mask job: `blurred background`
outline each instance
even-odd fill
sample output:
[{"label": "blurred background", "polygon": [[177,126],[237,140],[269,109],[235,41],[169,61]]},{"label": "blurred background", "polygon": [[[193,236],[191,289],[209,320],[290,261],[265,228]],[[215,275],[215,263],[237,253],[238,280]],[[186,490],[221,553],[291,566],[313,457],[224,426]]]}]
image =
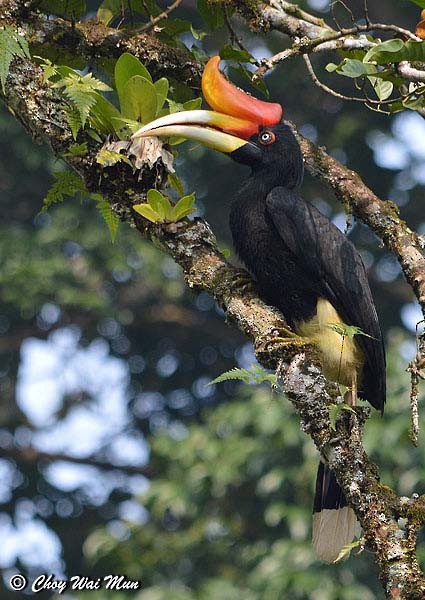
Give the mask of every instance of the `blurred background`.
[{"label": "blurred background", "polygon": [[[184,286],[178,266],[127,226],[121,225],[114,245],[93,201],[67,198],[44,214],[38,214],[55,172],[64,168],[44,147],[36,146],[5,108],[0,110],[0,537],[1,599],[12,600],[19,596],[7,586],[10,576],[19,571],[31,578],[53,572],[58,579],[82,573],[94,578],[116,572],[142,581],[141,600],[266,600],[287,599],[338,600],[382,598],[372,554],[366,551],[337,566],[326,566],[316,562],[311,547],[311,508],[318,457],[310,440],[300,432],[290,404],[267,388],[252,387],[233,382],[207,387],[206,383],[227,369],[255,363],[251,345],[235,328],[225,323],[221,311],[207,294],[193,295]],[[267,80],[272,99],[283,103],[286,115],[301,131],[359,174],[380,197],[393,200],[410,226],[425,235],[424,191],[425,173],[425,121],[412,111],[389,117],[331,97],[313,85],[300,58],[279,67]],[[349,234],[363,255],[384,333],[388,356],[388,403],[384,419],[375,413],[367,425],[365,446],[381,469],[382,480],[403,495],[425,492],[424,475],[425,444],[423,431],[416,449],[409,440],[409,375],[404,371],[415,352],[415,328],[422,315],[396,261],[365,226],[355,223]],[[177,166],[187,192],[196,191],[198,213],[211,223],[222,248],[230,249],[230,259],[235,262],[227,221],[232,194],[247,171],[212,151],[187,143],[181,147]],[[415,29],[420,9],[405,0],[370,5],[371,19]],[[347,217],[328,189],[306,175],[301,193],[344,230]],[[273,33],[255,37],[236,20],[239,34],[256,57],[270,56],[287,44],[283,36]],[[227,41],[227,30],[222,28],[200,41],[184,35],[183,42],[212,54]],[[334,57],[317,56],[313,62],[323,80],[350,94],[352,81],[326,73],[323,66]],[[60,597],[99,600],[128,598],[128,592],[68,592]],[[299,4],[318,15],[328,16],[329,1],[313,0]],[[201,28],[200,17],[190,2],[180,7],[180,14]],[[334,7],[342,25],[350,23],[348,12],[340,6]],[[348,2],[356,17],[361,15],[362,2]],[[423,539],[418,552],[424,565],[425,551]],[[52,591],[37,594],[38,598],[52,598]]]}]

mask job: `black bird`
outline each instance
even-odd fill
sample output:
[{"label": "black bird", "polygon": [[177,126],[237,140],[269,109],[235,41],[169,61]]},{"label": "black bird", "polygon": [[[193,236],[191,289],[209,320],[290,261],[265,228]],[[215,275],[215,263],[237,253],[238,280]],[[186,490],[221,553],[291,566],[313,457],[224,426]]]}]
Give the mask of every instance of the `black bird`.
[{"label": "black bird", "polygon": [[[365,399],[382,412],[385,404],[385,354],[380,327],[362,259],[352,243],[316,208],[302,199],[295,190],[303,178],[303,159],[299,145],[291,129],[282,119],[282,108],[279,104],[259,101],[234,86],[219,71],[220,57],[212,57],[205,68],[202,80],[203,95],[214,111],[186,111],[165,116],[141,128],[133,137],[160,136],[177,136],[196,140],[227,154],[236,161],[251,166],[251,173],[233,199],[230,216],[230,224],[234,245],[239,256],[257,283],[260,294],[267,302],[281,310],[287,321],[296,333],[315,342],[321,353],[324,376],[350,388],[344,399],[353,405],[358,397]],[[334,562],[343,546],[351,542],[360,528],[333,474],[322,461],[318,471],[314,504],[313,541],[318,557],[327,562]],[[345,325],[358,327],[365,335],[344,336]]]}]

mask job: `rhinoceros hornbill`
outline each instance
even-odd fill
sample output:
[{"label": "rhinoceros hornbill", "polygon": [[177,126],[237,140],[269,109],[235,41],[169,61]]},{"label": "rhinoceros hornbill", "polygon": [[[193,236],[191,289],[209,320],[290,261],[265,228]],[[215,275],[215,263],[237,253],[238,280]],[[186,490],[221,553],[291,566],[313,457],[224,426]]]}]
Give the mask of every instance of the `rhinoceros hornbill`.
[{"label": "rhinoceros hornbill", "polygon": [[[197,110],[174,113],[158,119],[141,128],[133,137],[161,136],[165,137],[176,136],[199,141],[208,146],[228,154],[233,160],[251,166],[251,173],[233,199],[230,216],[230,224],[235,250],[257,283],[259,292],[265,301],[278,308],[296,333],[313,341],[321,352],[323,372],[327,378],[350,388],[345,401],[354,402],[358,396],[369,401],[374,407],[382,411],[385,403],[385,356],[380,327],[362,259],[352,243],[319,211],[300,197],[295,188],[301,183],[303,175],[303,159],[299,145],[290,127],[282,119],[282,108],[280,104],[261,101],[240,90],[225,78],[219,70],[220,57],[215,56],[206,64],[202,79],[203,96],[213,110]],[[334,561],[343,546],[351,542],[358,528],[354,513],[349,507],[332,471],[322,461],[319,466],[314,504],[313,541],[318,557],[327,562]],[[344,336],[344,324],[358,327],[366,335]]]}]

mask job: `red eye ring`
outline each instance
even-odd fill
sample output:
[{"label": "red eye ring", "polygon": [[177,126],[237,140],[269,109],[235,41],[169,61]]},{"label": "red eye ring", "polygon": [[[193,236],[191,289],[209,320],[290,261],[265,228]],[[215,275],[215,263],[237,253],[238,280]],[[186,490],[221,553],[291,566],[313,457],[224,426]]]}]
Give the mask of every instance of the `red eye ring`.
[{"label": "red eye ring", "polygon": [[274,133],[275,132],[273,132],[269,130],[264,130],[259,134],[258,139],[259,143],[263,145],[269,145],[275,142],[276,137]]}]

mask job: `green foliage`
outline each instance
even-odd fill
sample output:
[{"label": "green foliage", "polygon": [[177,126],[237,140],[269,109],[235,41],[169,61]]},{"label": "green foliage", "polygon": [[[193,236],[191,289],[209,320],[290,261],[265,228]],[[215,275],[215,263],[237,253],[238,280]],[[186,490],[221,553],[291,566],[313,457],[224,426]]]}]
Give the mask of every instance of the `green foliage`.
[{"label": "green foliage", "polygon": [[86,142],[79,144],[75,144],[69,147],[67,153],[63,156],[68,157],[81,157],[86,155],[87,153],[88,148],[87,146],[87,142]]},{"label": "green foliage", "polygon": [[371,336],[363,331],[360,327],[350,325],[343,323],[337,322],[339,323],[330,323],[326,324],[326,327],[334,331],[343,337],[348,337],[349,339],[353,339],[355,335],[359,335],[375,339]]},{"label": "green foliage", "polygon": [[207,385],[211,385],[231,380],[239,380],[249,384],[259,385],[265,382],[269,383],[273,389],[279,388],[276,373],[270,373],[260,366],[261,365],[252,364],[250,370],[242,368],[235,368],[223,373],[207,384]]},{"label": "green foliage", "polygon": [[197,5],[198,11],[202,18],[208,26],[210,30],[214,30],[224,25],[224,11],[223,7],[220,3],[216,2],[210,2],[207,0],[197,0]]},{"label": "green foliage", "polygon": [[375,600],[382,598],[378,586],[370,590],[361,582],[372,568],[370,555],[352,556],[348,562],[335,566],[326,566],[316,561],[311,544],[311,507],[318,456],[310,440],[300,432],[298,420],[287,404],[279,399],[271,403],[267,391],[255,389],[252,395],[235,398],[231,403],[207,411],[202,423],[191,423],[179,439],[166,432],[151,437],[151,462],[157,473],[140,500],[149,512],[149,520],[141,525],[129,527],[126,539],[118,542],[106,528],[93,532],[84,546],[89,560],[106,573],[113,567],[118,572],[124,568],[128,575],[144,580],[142,598],[200,600],[245,599],[249,600],[287,598],[298,600]]},{"label": "green foliage", "polygon": [[109,230],[110,235],[112,243],[116,242],[115,241],[119,225],[119,219],[117,215],[113,212],[111,207],[109,203],[99,194],[91,194],[91,198],[95,200],[97,209],[103,218]]},{"label": "green foliage", "polygon": [[63,201],[65,197],[74,197],[77,193],[81,197],[87,193],[85,186],[81,178],[77,174],[72,171],[57,171],[52,173],[56,180],[51,187],[43,201],[42,207],[40,212],[46,212],[52,205]]},{"label": "green foliage", "polygon": [[195,193],[184,196],[173,206],[169,199],[156,189],[150,189],[147,194],[147,203],[143,204],[134,205],[133,209],[142,216],[150,221],[155,223],[172,222],[176,222],[180,220],[194,212]]},{"label": "green foliage", "polygon": [[256,62],[254,58],[248,51],[235,48],[232,45],[228,44],[221,48],[219,53],[220,57],[224,60],[232,60],[238,62],[247,62],[251,63]]},{"label": "green foliage", "polygon": [[423,8],[425,8],[425,0],[411,0],[409,1]]},{"label": "green foliage", "polygon": [[[339,417],[343,411],[346,411],[354,413],[354,409],[349,405],[343,402],[336,404],[332,404],[329,406],[329,410],[330,424],[332,429],[336,431],[336,423]],[[346,387],[345,391],[348,389]]]},{"label": "green foliage", "polygon": [[57,171],[53,173],[56,180],[51,187],[43,201],[43,204],[40,213],[46,212],[52,205],[63,202],[66,196],[72,198],[78,195],[81,202],[86,196],[96,201],[96,206],[100,214],[108,227],[112,242],[116,241],[115,240],[119,224],[119,218],[113,213],[109,204],[100,194],[89,194],[82,179],[78,175],[72,171]]},{"label": "green foliage", "polygon": [[[116,62],[114,72],[115,84],[120,106],[120,111],[100,93],[112,91],[109,86],[89,73],[82,75],[69,67],[55,65],[48,59],[40,58],[45,81],[50,81],[54,87],[62,90],[68,102],[65,109],[69,126],[75,140],[80,129],[88,125],[88,132],[98,141],[103,140],[99,135],[117,134],[121,139],[125,139],[142,125],[172,110],[188,110],[200,105],[201,99],[191,100],[181,105],[169,100],[169,108],[163,108],[169,92],[169,81],[164,77],[154,82],[146,67],[130,53],[123,53]],[[100,160],[105,160],[101,155]]]},{"label": "green foliage", "polygon": [[65,95],[71,102],[73,106],[72,121],[72,126],[75,139],[76,136],[75,131],[75,124],[79,121],[80,127],[84,127],[91,111],[94,107],[100,91],[111,91],[110,87],[96,78],[90,73],[81,76],[78,72],[73,72],[53,83],[53,87],[62,88]]},{"label": "green foliage", "polygon": [[116,16],[122,13],[123,7],[123,0],[103,0],[98,9],[96,15],[98,20],[102,22],[104,25],[108,26],[114,18]]},{"label": "green foliage", "polygon": [[124,53],[117,61],[115,67],[115,83],[120,103],[121,118],[123,123],[129,128],[131,132],[135,132],[141,125],[151,121],[161,114],[165,114],[163,108],[165,102],[168,94],[169,86],[168,82],[164,77],[154,83],[149,72],[140,61],[129,53]]},{"label": "green foliage", "polygon": [[366,75],[377,73],[377,69],[376,66],[356,59],[350,59],[346,58],[338,65],[333,63],[329,63],[326,67],[327,72],[332,72],[336,71],[341,74],[347,77],[352,78],[357,78]]},{"label": "green foliage", "polygon": [[263,78],[259,77],[252,79],[252,73],[242,64],[236,65],[230,69],[236,72],[252,86],[266,96],[266,98],[269,98],[269,92],[265,82]]},{"label": "green foliage", "polygon": [[23,36],[16,32],[16,30],[9,26],[6,26],[0,30],[0,83],[4,94],[5,91],[6,80],[9,72],[10,66],[14,58],[30,58],[29,50],[27,41]]},{"label": "green foliage", "polygon": [[382,65],[390,63],[396,63],[402,61],[425,61],[425,41],[417,42],[411,40],[407,41],[404,41],[400,39],[391,39],[373,46],[366,54],[364,58],[364,62],[374,62],[379,65]]},{"label": "green foliage", "polygon": [[[383,102],[390,99],[395,89],[399,89],[405,85],[405,81],[398,74],[396,66],[400,61],[421,62],[425,61],[425,41],[417,42],[411,40],[405,41],[397,38],[378,43],[371,47],[367,52],[357,50],[355,58],[345,52],[341,53],[346,55],[340,64],[330,63],[326,66],[327,72],[335,72],[346,77],[355,79],[364,78],[369,81],[378,99]],[[403,87],[402,91],[402,99],[388,104],[389,111],[394,112],[405,109],[418,110],[424,108],[425,85],[410,83],[408,95]]]},{"label": "green foliage", "polygon": [[119,162],[126,162],[129,166],[133,167],[133,166],[129,158],[125,155],[115,151],[105,148],[101,148],[101,150],[97,153],[96,158],[96,162],[101,165],[105,167],[106,166],[112,166]]},{"label": "green foliage", "polygon": [[37,7],[48,15],[52,14],[55,15],[76,20],[80,19],[86,11],[86,4],[84,0],[43,0]]},{"label": "green foliage", "polygon": [[343,561],[344,559],[349,557],[352,550],[360,546],[360,540],[355,540],[355,541],[351,543],[344,546],[341,550],[338,556],[333,563],[337,563]]}]

